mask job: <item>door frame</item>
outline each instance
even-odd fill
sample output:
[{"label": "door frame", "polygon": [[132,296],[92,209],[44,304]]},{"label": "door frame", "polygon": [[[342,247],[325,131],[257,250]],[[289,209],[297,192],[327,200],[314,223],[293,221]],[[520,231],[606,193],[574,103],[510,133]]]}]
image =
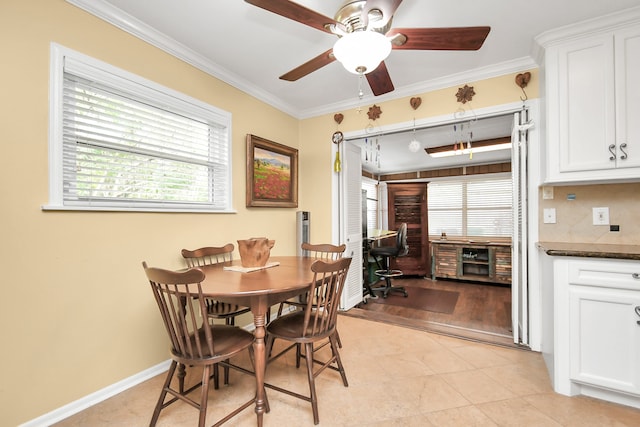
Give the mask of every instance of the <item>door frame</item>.
[{"label": "door frame", "polygon": [[[528,189],[527,197],[528,201],[527,245],[528,253],[527,267],[528,281],[528,303],[529,349],[536,351],[541,351],[543,308],[548,312],[549,308],[541,307],[540,253],[536,246],[538,233],[539,201],[538,190],[542,182],[542,158],[543,152],[540,147],[542,140],[540,126],[541,120],[540,99],[530,99],[524,102],[529,110],[529,117],[534,126],[529,129],[529,155],[527,175]],[[436,126],[450,124],[456,120],[453,114],[444,115],[409,121],[376,128],[376,134],[382,134],[391,132],[410,131],[415,127]],[[335,239],[340,237],[340,224],[345,219],[340,217],[339,204],[339,191],[341,176],[334,175],[332,182],[332,235]],[[476,117],[480,119],[497,115],[512,114],[523,109],[523,102],[515,102],[475,110]],[[354,131],[345,132],[345,143],[349,144],[349,140],[359,139],[370,136],[366,128]],[[513,305],[520,301],[512,301]]]}]

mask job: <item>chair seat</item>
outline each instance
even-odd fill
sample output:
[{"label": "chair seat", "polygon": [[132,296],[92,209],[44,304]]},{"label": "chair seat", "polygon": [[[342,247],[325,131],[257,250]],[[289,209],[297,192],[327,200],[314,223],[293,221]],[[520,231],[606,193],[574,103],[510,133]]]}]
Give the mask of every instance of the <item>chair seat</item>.
[{"label": "chair seat", "polygon": [[398,255],[399,251],[397,247],[393,246],[382,246],[380,247],[375,247],[370,250],[370,255],[374,256],[389,257],[394,257]]},{"label": "chair seat", "polygon": [[308,326],[306,333],[303,333],[305,311],[296,311],[277,318],[267,325],[267,333],[274,337],[297,342],[315,341],[332,334],[335,328],[330,328],[325,334],[314,334],[312,328],[313,324]]},{"label": "chair seat", "polygon": [[[185,358],[179,355],[179,352],[172,350],[172,355],[178,362],[193,365],[211,364],[213,359],[218,359],[223,360],[251,346],[254,340],[254,335],[246,330],[234,326],[224,325],[209,326],[212,332],[214,340],[214,353],[213,355],[205,345],[202,349],[202,355],[196,359]],[[206,326],[200,328],[198,331],[200,342],[206,342],[205,330]],[[190,341],[193,348],[196,348],[196,339],[195,334],[190,334]]]}]

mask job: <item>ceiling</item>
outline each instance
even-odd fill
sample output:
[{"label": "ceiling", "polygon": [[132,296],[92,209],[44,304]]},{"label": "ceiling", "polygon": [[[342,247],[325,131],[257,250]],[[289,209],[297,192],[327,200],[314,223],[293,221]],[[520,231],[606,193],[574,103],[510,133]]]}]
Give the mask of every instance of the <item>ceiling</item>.
[{"label": "ceiling", "polygon": [[[491,30],[483,46],[477,51],[427,51],[393,50],[385,62],[395,88],[393,92],[375,98],[365,83],[363,101],[358,100],[358,77],[348,72],[336,61],[294,82],[282,81],[278,77],[333,47],[337,37],[253,6],[241,0],[66,0],[128,31],[234,86],[298,118],[304,118],[405,96],[493,76],[514,73],[535,67],[533,39],[545,31],[612,12],[639,5],[639,0],[455,0],[404,0],[395,12],[392,28],[409,28],[472,26],[490,26]],[[345,0],[297,0],[299,4],[331,18]]]},{"label": "ceiling", "polygon": [[[639,5],[640,0],[455,0],[404,0],[397,9],[392,22],[392,28],[452,27],[461,26],[490,26],[491,30],[482,47],[476,51],[429,51],[393,50],[385,62],[396,90],[375,98],[365,80],[363,99],[358,98],[358,77],[348,72],[336,61],[294,82],[279,80],[280,76],[333,47],[337,37],[253,6],[242,0],[65,0],[166,51],[225,82],[299,119],[356,108],[494,76],[516,73],[536,67],[534,38],[549,30]],[[440,127],[416,131],[415,137],[422,145],[418,153],[411,153],[407,146],[414,136],[412,130],[381,135],[370,133],[369,144],[376,140],[380,143],[380,165],[369,161],[369,151],[363,138],[352,142],[362,147],[363,167],[373,173],[388,173],[430,169],[510,160],[510,150],[474,154],[472,159],[464,155],[438,159],[430,158],[423,147],[451,144],[457,139],[452,124]],[[473,141],[511,135],[512,116],[472,121]],[[296,0],[301,5],[332,18],[345,0]]]}]

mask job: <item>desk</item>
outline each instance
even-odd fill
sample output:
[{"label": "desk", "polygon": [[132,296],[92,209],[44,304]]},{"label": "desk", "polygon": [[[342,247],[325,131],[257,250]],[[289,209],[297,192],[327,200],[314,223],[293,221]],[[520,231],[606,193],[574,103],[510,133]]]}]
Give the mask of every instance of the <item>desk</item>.
[{"label": "desk", "polygon": [[[369,266],[369,254],[370,250],[373,245],[379,245],[379,242],[384,239],[397,236],[398,232],[394,230],[368,229],[366,238],[363,242],[363,302],[366,303],[368,297],[376,298],[370,285],[374,283],[370,275],[371,272]],[[382,268],[380,265],[378,268]]]},{"label": "desk", "polygon": [[375,242],[389,237],[393,237],[397,235],[397,231],[390,230],[370,229],[368,230],[367,231],[367,240],[371,242]]},{"label": "desk", "polygon": [[265,318],[267,310],[272,306],[302,293],[309,286],[313,279],[313,273],[310,268],[315,259],[307,257],[270,257],[268,262],[280,262],[277,266],[247,273],[225,270],[224,266],[241,266],[241,260],[200,267],[206,276],[202,284],[202,291],[204,296],[225,302],[250,307],[254,318],[255,330],[255,339],[253,346],[255,354],[256,402],[257,425],[261,427],[263,423],[263,415],[265,411],[264,378],[267,356],[265,346]]}]

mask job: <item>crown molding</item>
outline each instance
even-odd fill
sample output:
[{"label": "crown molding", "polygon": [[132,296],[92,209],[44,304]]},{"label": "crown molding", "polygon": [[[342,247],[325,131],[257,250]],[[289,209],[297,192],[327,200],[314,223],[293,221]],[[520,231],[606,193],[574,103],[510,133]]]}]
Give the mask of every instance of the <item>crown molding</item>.
[{"label": "crown molding", "polygon": [[536,50],[546,48],[560,42],[585,37],[596,33],[612,31],[632,24],[636,24],[640,23],[640,6],[638,6],[576,23],[547,31],[539,35],[534,38],[534,43]]},{"label": "crown molding", "polygon": [[357,108],[359,106],[388,101],[451,87],[461,84],[467,84],[471,82],[487,79],[538,68],[538,64],[530,57],[524,57],[519,59],[500,63],[486,67],[478,68],[432,80],[421,82],[417,84],[397,88],[391,93],[374,97],[371,95],[365,96],[362,100],[354,98],[353,100],[330,104],[314,109],[299,111],[298,114],[299,118],[308,118],[340,111]]},{"label": "crown molding", "polygon": [[69,3],[156,47],[177,58],[216,78],[292,116],[296,116],[296,109],[278,98],[245,80],[194,51],[188,47],[178,42],[112,5],[101,0],[64,0]]}]

